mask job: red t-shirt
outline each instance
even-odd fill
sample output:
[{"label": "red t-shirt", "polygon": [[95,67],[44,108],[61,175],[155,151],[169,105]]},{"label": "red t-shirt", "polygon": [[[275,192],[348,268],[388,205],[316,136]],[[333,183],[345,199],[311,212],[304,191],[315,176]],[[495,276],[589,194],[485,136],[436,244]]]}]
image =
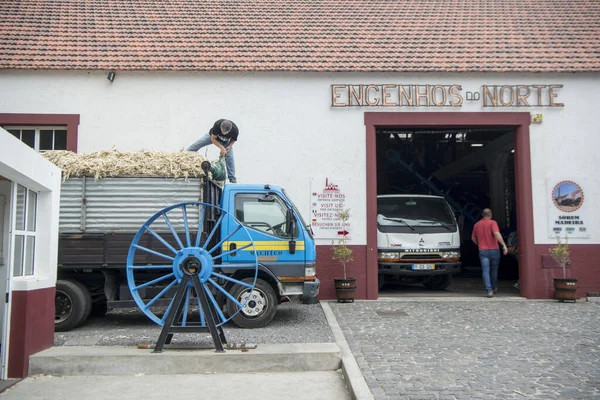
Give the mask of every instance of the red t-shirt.
[{"label": "red t-shirt", "polygon": [[497,222],[493,220],[484,218],[475,224],[472,236],[476,238],[478,243],[479,250],[498,250],[499,248],[497,239],[493,235],[494,232],[499,232],[499,228]]}]

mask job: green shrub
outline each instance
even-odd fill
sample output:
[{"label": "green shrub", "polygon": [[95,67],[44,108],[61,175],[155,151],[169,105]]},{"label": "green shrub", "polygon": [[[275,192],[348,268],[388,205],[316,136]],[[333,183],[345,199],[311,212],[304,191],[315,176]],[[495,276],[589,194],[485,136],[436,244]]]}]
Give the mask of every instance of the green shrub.
[{"label": "green shrub", "polygon": [[[344,235],[335,241],[332,241],[332,245],[333,253],[332,259],[338,261],[342,264],[343,268],[344,279],[347,279],[347,275],[346,264],[353,260],[352,253],[353,255],[353,250],[347,247],[347,243],[348,239],[347,235]],[[342,230],[345,230],[346,225],[350,218],[350,209],[346,208],[344,202],[340,206],[340,210],[338,214],[338,217],[342,223]]]},{"label": "green shrub", "polygon": [[567,236],[563,243],[558,235],[557,237],[557,245],[554,247],[549,249],[550,254],[554,261],[558,263],[561,267],[563,271],[563,279],[566,278],[566,266],[570,264],[570,253]]}]

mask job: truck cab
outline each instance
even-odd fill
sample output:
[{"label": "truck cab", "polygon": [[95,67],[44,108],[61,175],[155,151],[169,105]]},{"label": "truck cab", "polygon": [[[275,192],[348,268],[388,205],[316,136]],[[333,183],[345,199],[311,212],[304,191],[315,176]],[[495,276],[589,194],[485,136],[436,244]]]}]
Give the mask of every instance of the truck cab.
[{"label": "truck cab", "polygon": [[443,197],[417,194],[400,194],[398,195],[379,195],[377,199],[377,233],[379,288],[388,282],[401,281],[409,283],[421,283],[428,289],[443,290],[450,284],[452,275],[460,272],[460,237],[459,228],[452,209]]},{"label": "truck cab", "polygon": [[[254,246],[223,256],[223,267],[231,272],[236,265],[243,266],[258,260],[258,276],[252,299],[233,319],[236,324],[246,327],[263,326],[263,319],[271,319],[276,309],[269,306],[273,302],[279,303],[283,298],[298,297],[304,303],[316,303],[319,286],[319,281],[315,274],[316,246],[311,229],[283,188],[272,185],[246,185],[234,184],[224,186],[221,201],[222,208],[228,212],[221,235],[223,239],[232,232],[238,221],[249,230]],[[247,235],[239,231],[229,237],[223,244],[222,252],[226,253],[247,245]],[[250,291],[242,287],[232,287],[230,293],[239,300],[244,300]],[[247,271],[241,267],[233,276],[240,280]],[[234,306],[231,302],[227,302],[227,308]]]}]

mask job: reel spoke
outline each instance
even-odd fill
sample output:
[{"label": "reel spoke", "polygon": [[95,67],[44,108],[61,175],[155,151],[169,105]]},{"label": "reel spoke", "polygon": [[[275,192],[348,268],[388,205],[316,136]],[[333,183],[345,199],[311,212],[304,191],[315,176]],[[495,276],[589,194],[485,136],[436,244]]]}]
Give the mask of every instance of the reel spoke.
[{"label": "reel spoke", "polygon": [[159,235],[148,227],[146,227],[146,230],[157,239],[166,247],[170,250],[175,254],[177,254],[177,250],[173,247],[165,240]]},{"label": "reel spoke", "polygon": [[184,225],[187,247],[191,247],[190,231],[189,230],[187,214],[186,206],[185,203],[182,207],[182,212]]},{"label": "reel spoke", "polygon": [[169,278],[174,277],[174,273],[170,273],[170,274],[164,276],[137,286],[132,287],[133,290],[138,291],[139,289],[147,287],[153,285]]},{"label": "reel spoke", "polygon": [[252,285],[235,279],[224,275],[213,272],[212,275],[217,277],[234,283],[248,288],[252,288],[254,286]]},{"label": "reel spoke", "polygon": [[206,326],[206,320],[203,308],[200,301],[199,295],[198,293],[196,299],[199,312],[200,322],[201,326]]},{"label": "reel spoke", "polygon": [[241,303],[234,297],[230,294],[216,282],[213,280],[209,278],[208,280],[213,286],[227,297],[236,304],[239,308],[243,308],[243,304]]},{"label": "reel spoke", "polygon": [[184,247],[170,220],[165,212],[162,213],[163,218],[177,242],[180,247],[180,249],[183,249]]},{"label": "reel spoke", "polygon": [[217,244],[211,249],[207,252],[210,253],[219,248],[222,244],[223,243],[229,240],[229,238],[230,238],[241,229],[241,225],[238,225],[237,228],[226,237]]},{"label": "reel spoke", "polygon": [[186,289],[186,294],[184,303],[184,307],[182,317],[182,326],[185,326],[186,324],[188,311],[190,298],[191,288],[193,287],[189,286]]},{"label": "reel spoke", "polygon": [[153,298],[145,305],[144,310],[146,310],[149,308],[161,297],[177,283],[177,282],[176,278],[174,280]]},{"label": "reel spoke", "polygon": [[254,245],[250,243],[242,247],[234,249],[229,251],[213,257],[213,259],[218,259],[228,255],[231,254],[238,252],[251,246],[253,246]]},{"label": "reel spoke", "polygon": [[164,258],[171,260],[174,260],[174,258],[158,252],[138,245],[131,245],[134,247],[138,249],[158,256]]},{"label": "reel spoke", "polygon": [[160,269],[172,269],[172,265],[134,265],[130,267],[133,269],[143,269],[147,270]]},{"label": "reel spoke", "polygon": [[165,325],[164,324],[164,323],[167,317],[168,317],[172,307],[175,300],[175,298],[173,298],[169,304],[169,305],[162,318],[161,319],[161,324]]},{"label": "reel spoke", "polygon": [[204,249],[205,249],[207,244],[211,242],[210,241],[215,233],[216,232],[217,232],[220,225],[223,219],[224,215],[223,212],[221,215],[215,224],[215,225],[211,231],[202,247]]},{"label": "reel spoke", "polygon": [[202,283],[202,287],[204,290],[208,298],[212,304],[216,312],[220,319],[221,324],[222,323],[228,320],[227,319],[226,317],[225,317],[217,303],[209,289],[205,283]]},{"label": "reel spoke", "polygon": [[202,206],[202,210],[199,219],[197,232],[195,244],[195,247],[200,247],[200,243],[202,232],[203,224],[204,226],[205,211],[206,207]]}]

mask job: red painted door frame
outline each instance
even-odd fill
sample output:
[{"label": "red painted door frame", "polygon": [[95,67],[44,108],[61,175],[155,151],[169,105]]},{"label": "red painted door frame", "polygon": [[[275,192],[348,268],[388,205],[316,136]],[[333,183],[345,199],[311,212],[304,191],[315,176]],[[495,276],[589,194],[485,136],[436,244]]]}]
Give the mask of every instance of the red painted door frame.
[{"label": "red painted door frame", "polygon": [[515,127],[515,174],[517,221],[520,248],[519,267],[521,294],[528,298],[534,297],[535,264],[532,188],[529,127],[531,119],[529,112],[365,112],[364,121],[366,128],[366,185],[367,197],[366,201],[367,229],[367,299],[374,299],[378,298],[377,235],[376,221],[377,187],[376,128],[383,127],[413,128],[436,127]]}]

